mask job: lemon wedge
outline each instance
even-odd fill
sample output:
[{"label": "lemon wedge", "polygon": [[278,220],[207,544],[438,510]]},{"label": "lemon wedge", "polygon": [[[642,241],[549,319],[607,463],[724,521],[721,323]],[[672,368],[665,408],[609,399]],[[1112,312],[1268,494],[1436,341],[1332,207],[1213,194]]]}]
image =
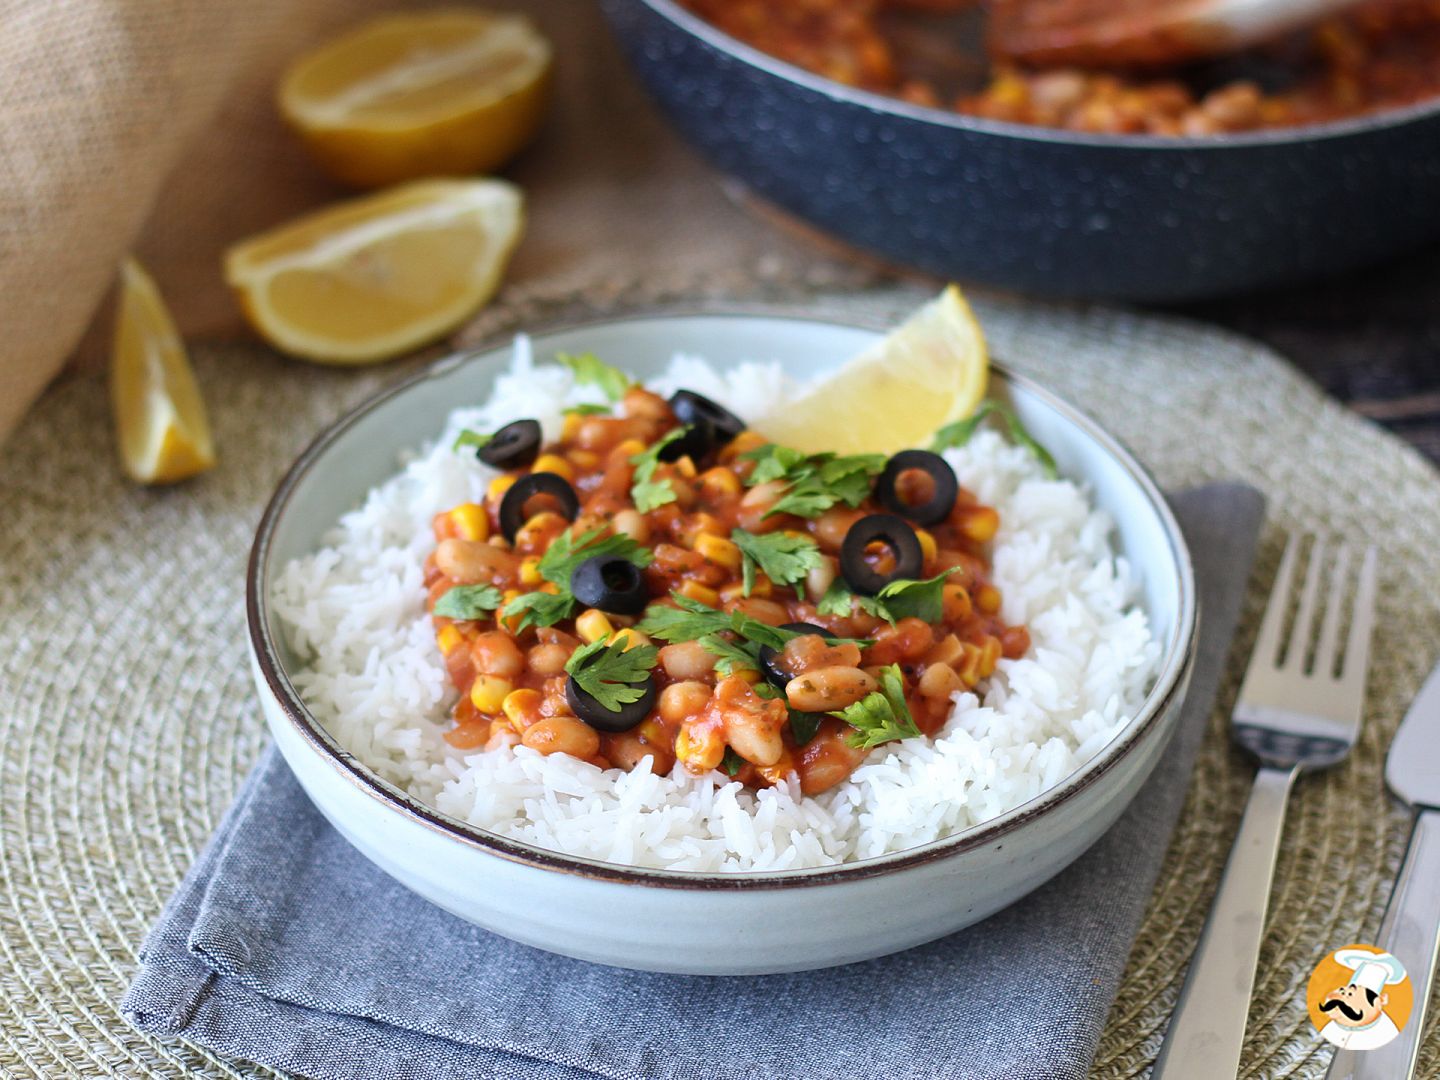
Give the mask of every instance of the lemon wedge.
[{"label": "lemon wedge", "polygon": [[421,181],[334,205],[237,244],[225,254],[225,274],[251,324],[271,345],[291,355],[331,364],[364,364],[400,355],[449,333],[493,295],[523,227],[523,198],[518,188],[499,180]]},{"label": "lemon wedge", "polygon": [[155,484],[172,483],[213,468],[216,459],[205,407],[178,332],[150,275],[132,258],[122,262],[110,377],[111,394],[121,460],[126,473],[138,482]]},{"label": "lemon wedge", "polygon": [[929,435],[947,423],[971,415],[984,397],[988,380],[988,351],[981,328],[958,286],[950,285],[934,300],[921,307],[881,341],[846,363],[834,375],[774,413],[756,421],[753,427],[774,442],[812,453],[830,450],[843,454],[890,453],[924,444]]},{"label": "lemon wedge", "polygon": [[300,58],[288,69],[279,86],[278,103],[282,114],[331,176],[355,186],[374,187],[427,176],[452,176],[494,171],[529,143],[538,129],[549,94],[552,48],[524,16],[476,11],[442,10],[378,18]]}]

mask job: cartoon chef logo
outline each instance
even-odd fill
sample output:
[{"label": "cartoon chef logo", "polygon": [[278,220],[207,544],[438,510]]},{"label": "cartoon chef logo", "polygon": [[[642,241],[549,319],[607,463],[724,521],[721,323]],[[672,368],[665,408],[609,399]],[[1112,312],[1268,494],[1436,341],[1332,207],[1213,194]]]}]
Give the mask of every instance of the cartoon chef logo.
[{"label": "cartoon chef logo", "polygon": [[1409,1018],[1412,1002],[1411,985],[1403,964],[1390,953],[1365,945],[1352,945],[1329,954],[1316,968],[1309,982],[1307,1000],[1312,1021],[1323,1038],[1339,1047],[1354,1050],[1374,1049],[1392,1041]]}]

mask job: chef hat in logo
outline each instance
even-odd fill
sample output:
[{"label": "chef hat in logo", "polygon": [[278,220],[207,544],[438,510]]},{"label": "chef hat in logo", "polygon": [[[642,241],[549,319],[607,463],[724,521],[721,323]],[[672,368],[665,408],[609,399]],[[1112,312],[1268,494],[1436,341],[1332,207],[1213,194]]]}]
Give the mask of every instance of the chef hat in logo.
[{"label": "chef hat in logo", "polygon": [[1352,968],[1354,972],[1349,981],[1349,985],[1357,985],[1379,994],[1387,984],[1401,983],[1406,977],[1406,970],[1399,960],[1388,952],[1374,953],[1359,949],[1342,949],[1335,953],[1336,961],[1346,967]]}]

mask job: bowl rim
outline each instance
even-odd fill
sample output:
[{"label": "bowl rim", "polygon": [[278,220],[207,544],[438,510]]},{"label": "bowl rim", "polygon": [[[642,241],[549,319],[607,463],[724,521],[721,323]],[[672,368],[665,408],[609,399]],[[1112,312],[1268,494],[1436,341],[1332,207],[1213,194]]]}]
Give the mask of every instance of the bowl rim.
[{"label": "bowl rim", "polygon": [[[280,712],[312,751],[348,782],[387,809],[467,847],[526,866],[615,883],[695,890],[737,891],[853,883],[985,847],[1035,819],[1056,810],[1095,783],[1147,740],[1187,683],[1195,657],[1199,615],[1192,562],[1183,534],[1156,481],[1123,444],[1084,412],[1041,385],[992,359],[991,366],[1003,381],[1023,387],[1100,445],[1126,472],[1161,519],[1170,553],[1179,603],[1174,647],[1164,654],[1162,667],[1136,716],[1091,759],[1059,783],[1001,815],[941,839],[856,862],[795,870],[706,872],[636,867],[566,854],[505,837],[441,812],[386,780],[349,753],[309,711],[288,676],[268,627],[268,568],[270,547],[298,485],[324,458],[334,443],[360,419],[415,387],[502,348],[513,339],[513,332],[492,335],[476,346],[442,358],[372,394],[328,425],[308,444],[285,473],[263,511],[247,563],[245,601],[249,645],[256,670]],[[727,319],[777,319],[882,333],[891,328],[877,319],[816,315],[797,305],[725,304],[715,306],[686,304],[646,307],[621,314],[542,322],[524,332],[535,338],[625,323],[700,318]]]},{"label": "bowl rim", "polygon": [[984,118],[911,103],[879,93],[847,86],[778,58],[744,42],[682,7],[676,0],[628,0],[639,3],[709,47],[775,77],[839,102],[931,125],[1030,142],[1137,150],[1219,150],[1228,148],[1291,146],[1378,131],[1440,115],[1440,93],[1423,101],[1338,120],[1245,132],[1204,136],[1119,135],[1079,132]]}]

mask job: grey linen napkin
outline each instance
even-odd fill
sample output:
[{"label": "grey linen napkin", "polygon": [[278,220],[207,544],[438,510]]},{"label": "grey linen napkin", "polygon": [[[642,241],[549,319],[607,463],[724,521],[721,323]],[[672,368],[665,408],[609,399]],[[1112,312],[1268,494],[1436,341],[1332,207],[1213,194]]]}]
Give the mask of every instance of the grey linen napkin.
[{"label": "grey linen napkin", "polygon": [[216,834],[165,909],[141,950],[142,965],[121,1007],[140,1029],[320,1080],[415,1078],[661,1077],[682,1080],[753,1078],[1079,1078],[1088,1070],[1177,816],[1227,656],[1263,517],[1263,497],[1244,485],[1213,485],[1180,493],[1172,501],[1194,555],[1202,613],[1200,649],[1179,730],[1156,772],[1118,823],[1075,864],[1023,900],[973,928],[898,955],[825,971],[754,978],[691,977],[630,972],[562,958],[492,935],[431,906],[364,860],[316,812],[273,747],[265,752]]}]

